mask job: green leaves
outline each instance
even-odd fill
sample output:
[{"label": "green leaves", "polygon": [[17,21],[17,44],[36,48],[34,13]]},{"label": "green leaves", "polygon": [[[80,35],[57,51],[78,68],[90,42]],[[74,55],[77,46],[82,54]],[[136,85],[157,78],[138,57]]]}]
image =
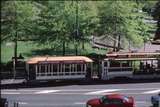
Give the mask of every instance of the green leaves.
[{"label": "green leaves", "polygon": [[[10,37],[6,39],[8,40],[11,40],[16,39],[14,38],[21,39],[27,38],[29,37],[27,36],[32,34],[30,33],[34,31],[31,31],[32,27],[32,22],[37,19],[38,10],[37,9],[31,1],[4,1],[2,7],[2,12],[1,17],[2,15],[2,21],[1,19],[2,25],[1,30],[3,31],[2,34],[2,41],[5,40],[7,40],[4,38],[8,36]],[[15,36],[16,34],[18,37],[18,38]]]},{"label": "green leaves", "polygon": [[[105,35],[106,34],[115,38],[119,35],[126,41],[122,43],[125,43],[128,41],[132,41],[134,44],[138,45],[147,40],[150,35],[149,30],[154,29],[154,26],[150,24],[144,22],[144,18],[149,17],[150,12],[149,10],[153,7],[156,2],[143,1],[126,1],[122,0],[116,1],[115,0],[111,1],[56,1],[38,1],[32,0],[34,1],[7,1],[3,2],[2,9],[2,21],[1,19],[2,24],[1,28],[2,32],[2,40],[14,40],[17,31],[18,39],[38,39],[36,42],[40,44],[48,44],[50,43],[57,44],[57,42],[61,42],[72,43],[76,38],[80,43],[84,42],[85,38],[94,34],[97,36]],[[148,12],[149,13],[143,13],[142,9]],[[77,31],[78,28],[78,37],[75,36]],[[77,18],[78,23],[76,26],[76,19]],[[78,13],[77,9],[78,7]]]}]

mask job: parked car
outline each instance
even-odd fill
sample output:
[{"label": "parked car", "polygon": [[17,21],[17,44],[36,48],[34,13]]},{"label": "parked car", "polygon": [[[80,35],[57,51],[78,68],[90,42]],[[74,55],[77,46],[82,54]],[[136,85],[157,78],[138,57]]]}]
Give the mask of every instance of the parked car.
[{"label": "parked car", "polygon": [[133,97],[129,97],[119,94],[108,94],[110,95],[105,95],[100,98],[98,98],[92,99],[87,102],[87,107],[135,107],[135,102]]},{"label": "parked car", "polygon": [[153,107],[160,107],[160,92],[159,94],[151,97],[151,101],[153,105]]}]

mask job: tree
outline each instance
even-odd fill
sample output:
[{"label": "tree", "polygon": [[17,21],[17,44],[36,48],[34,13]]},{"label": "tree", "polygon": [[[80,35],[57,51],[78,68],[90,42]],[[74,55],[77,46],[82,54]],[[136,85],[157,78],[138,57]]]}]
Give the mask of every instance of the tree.
[{"label": "tree", "polygon": [[156,33],[154,39],[154,40],[159,39],[160,39],[160,1],[156,3],[158,4],[155,5],[155,8],[152,15],[153,15],[154,19],[157,20],[157,28]]},{"label": "tree", "polygon": [[36,13],[35,9],[36,10],[31,2],[25,1],[4,1],[2,2],[1,11],[2,12],[1,15],[2,19],[1,20],[1,38],[2,36],[1,42],[8,41],[14,41],[14,61],[13,65],[14,73],[14,79],[16,75],[17,53],[17,41],[19,40],[28,38],[28,35],[30,35],[32,24],[31,26],[31,22],[35,19],[36,19],[35,15]]},{"label": "tree", "polygon": [[[34,20],[36,20],[36,16],[38,12],[36,11],[38,11],[32,3],[31,1],[3,1],[2,4],[3,2],[1,9],[2,9],[1,18],[2,16],[1,22],[2,24],[1,29],[2,41],[7,40],[11,40],[11,41],[15,39],[15,35],[16,35],[18,39],[28,38],[28,35],[32,35],[30,33],[32,29],[32,25],[31,25]],[[16,33],[17,33],[19,34],[17,35]]]},{"label": "tree", "polygon": [[120,37],[122,41],[127,41],[121,43],[125,43],[121,45],[123,46],[127,46],[125,42],[131,41],[136,46],[138,46],[142,44],[143,43],[143,39],[148,38],[150,35],[148,31],[153,28],[153,26],[149,24],[144,22],[144,18],[150,16],[146,13],[142,12],[142,8],[145,6],[145,2],[140,1],[142,2],[128,1],[99,1],[98,7],[99,7],[100,26],[97,31],[99,34],[97,35],[102,35],[106,33],[109,36],[111,36],[115,38],[116,39]]},{"label": "tree", "polygon": [[[78,42],[80,42],[84,40],[85,36],[89,36],[92,31],[88,31],[92,29],[89,26],[93,23],[89,24],[88,22],[90,21],[94,23],[95,22],[97,18],[94,16],[96,15],[94,7],[93,7],[92,2],[88,1],[89,2],[83,1],[79,2],[73,1],[46,1],[45,6],[45,8],[42,8],[39,15],[39,18],[36,23],[37,23],[35,31],[36,31],[37,38],[39,38],[39,43],[42,44],[48,44],[52,46],[57,46],[58,49],[61,45],[63,48],[63,56],[65,53],[65,44],[68,43],[73,43],[78,44]],[[78,7],[78,12],[76,15],[76,10]],[[77,31],[78,30],[78,34],[79,35],[75,36]],[[76,21],[77,19],[77,15],[78,17],[78,21]],[[77,25],[78,23],[78,28],[77,27],[76,23]],[[58,44],[61,43],[63,44]],[[89,3],[89,7],[88,5]]]}]

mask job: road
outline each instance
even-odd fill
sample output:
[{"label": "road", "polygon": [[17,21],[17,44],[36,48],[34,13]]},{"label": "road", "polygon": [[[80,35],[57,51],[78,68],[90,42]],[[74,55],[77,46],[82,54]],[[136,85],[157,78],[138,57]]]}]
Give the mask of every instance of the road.
[{"label": "road", "polygon": [[150,96],[155,95],[159,92],[160,92],[160,83],[133,83],[131,84],[114,84],[88,85],[74,85],[62,86],[50,87],[30,88],[9,89],[2,89],[1,91],[2,97],[4,97],[8,99],[10,107],[14,104],[12,103],[15,101],[19,102],[19,107],[85,107],[85,105],[86,101],[92,98],[95,98],[100,97],[105,94],[116,93],[120,93],[129,96],[133,96],[135,99],[136,103],[136,107],[151,107]]}]

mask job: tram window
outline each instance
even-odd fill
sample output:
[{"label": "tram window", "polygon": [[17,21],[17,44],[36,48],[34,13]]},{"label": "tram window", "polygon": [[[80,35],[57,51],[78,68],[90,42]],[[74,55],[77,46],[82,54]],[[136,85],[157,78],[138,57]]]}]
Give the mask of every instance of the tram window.
[{"label": "tram window", "polygon": [[120,67],[120,62],[116,61],[111,61],[110,63],[110,67]]},{"label": "tram window", "polygon": [[69,75],[70,69],[70,64],[65,64],[65,75]]},{"label": "tram window", "polygon": [[104,66],[107,67],[107,62],[104,62]]},{"label": "tram window", "polygon": [[42,64],[41,67],[41,72],[44,72],[45,70],[45,65]]},{"label": "tram window", "polygon": [[81,68],[81,64],[77,64],[77,71],[82,71]]},{"label": "tram window", "polygon": [[57,65],[55,64],[51,65],[53,66],[53,71],[51,72],[57,72]]},{"label": "tram window", "polygon": [[45,64],[45,73],[48,73],[48,64]]},{"label": "tram window", "polygon": [[129,62],[127,61],[123,61],[122,63],[122,67],[129,67]]},{"label": "tram window", "polygon": [[158,67],[157,67],[159,70],[160,66],[160,61],[159,59],[157,63]]},{"label": "tram window", "polygon": [[52,67],[52,71],[50,71],[54,74],[52,75],[57,75],[57,69],[58,65],[57,64],[53,64],[51,65]]},{"label": "tram window", "polygon": [[37,73],[39,73],[39,65],[37,63]]},{"label": "tram window", "polygon": [[65,71],[64,64],[60,64],[59,67],[58,75],[63,75],[64,69]]},{"label": "tram window", "polygon": [[70,73],[71,71],[71,75],[75,75],[74,71],[75,73],[75,64],[71,64],[70,67],[71,65]]},{"label": "tram window", "polygon": [[51,64],[49,63],[50,64],[46,64],[47,70],[47,76],[51,76],[51,71],[50,67],[51,69]]}]

